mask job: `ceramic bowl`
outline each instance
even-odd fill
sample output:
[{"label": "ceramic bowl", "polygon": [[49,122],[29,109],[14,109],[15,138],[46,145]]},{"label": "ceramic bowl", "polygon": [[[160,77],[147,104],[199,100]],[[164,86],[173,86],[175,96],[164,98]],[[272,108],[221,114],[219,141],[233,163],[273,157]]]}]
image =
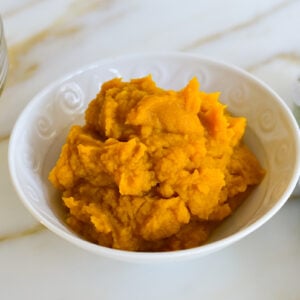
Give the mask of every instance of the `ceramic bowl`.
[{"label": "ceramic bowl", "polygon": [[[297,123],[283,100],[269,87],[243,70],[227,64],[188,54],[167,53],[163,54],[145,54],[116,58],[95,63],[70,74],[50,85],[34,97],[22,113],[15,125],[9,144],[9,167],[14,186],[25,206],[39,221],[56,234],[74,244],[92,252],[111,258],[135,262],[160,262],[196,258],[221,249],[241,239],[258,228],[271,218],[285,203],[296,185],[299,175],[299,157],[300,149]],[[64,222],[63,211],[58,195],[47,179],[50,169],[54,166],[71,124],[82,124],[84,112],[88,104],[95,96],[103,82],[120,75],[125,80],[143,76],[151,74],[159,87],[180,90],[193,76],[197,76],[201,84],[201,89],[207,92],[221,91],[221,101],[227,104],[229,112],[237,116],[245,116],[249,121],[244,140],[254,152],[267,172],[263,181],[251,194],[239,209],[218,228],[205,245],[191,249],[168,252],[140,253],[111,249],[90,243],[72,231]]]}]

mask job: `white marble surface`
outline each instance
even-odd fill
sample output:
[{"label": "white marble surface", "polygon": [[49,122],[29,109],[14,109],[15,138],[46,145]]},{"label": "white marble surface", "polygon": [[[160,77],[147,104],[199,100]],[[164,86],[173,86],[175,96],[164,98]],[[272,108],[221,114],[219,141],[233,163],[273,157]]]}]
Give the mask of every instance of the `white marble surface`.
[{"label": "white marble surface", "polygon": [[0,293],[0,299],[210,299],[300,299],[299,271],[300,267],[300,199],[291,199],[266,225],[235,245],[209,256],[194,261],[161,265],[140,265],[107,260],[86,252],[67,243],[40,225],[25,209],[18,198],[10,182],[7,164],[7,151],[10,132],[19,113],[36,92],[57,78],[83,65],[103,58],[131,53],[155,51],[180,51],[196,53],[233,63],[247,70],[266,82],[277,91],[292,108],[293,90],[297,77],[300,73],[300,1],[277,0],[255,1],[188,0],[184,1],[160,0],[91,0],[87,1],[73,0],[0,0],[0,12],[3,18],[9,51],[10,71],[5,90],[0,99]]}]

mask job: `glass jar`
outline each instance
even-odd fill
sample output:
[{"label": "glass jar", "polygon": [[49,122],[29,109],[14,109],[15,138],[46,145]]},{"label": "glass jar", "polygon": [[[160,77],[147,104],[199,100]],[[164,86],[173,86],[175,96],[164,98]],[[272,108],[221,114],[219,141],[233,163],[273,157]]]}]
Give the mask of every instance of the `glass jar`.
[{"label": "glass jar", "polygon": [[292,109],[298,123],[299,126],[300,124],[300,74],[296,79],[294,83],[293,90],[293,105]]},{"label": "glass jar", "polygon": [[8,71],[8,63],[7,50],[4,33],[2,20],[0,15],[0,95],[2,93],[7,75]]}]

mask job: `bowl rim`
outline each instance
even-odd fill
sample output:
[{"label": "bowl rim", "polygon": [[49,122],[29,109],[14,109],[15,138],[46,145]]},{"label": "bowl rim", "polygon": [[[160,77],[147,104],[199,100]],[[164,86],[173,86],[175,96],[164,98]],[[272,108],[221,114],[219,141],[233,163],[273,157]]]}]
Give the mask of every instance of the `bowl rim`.
[{"label": "bowl rim", "polygon": [[[79,247],[97,254],[102,255],[116,259],[134,262],[162,262],[197,257],[211,253],[236,242],[253,232],[265,223],[278,212],[288,199],[296,185],[300,176],[300,135],[297,122],[288,106],[284,101],[274,90],[261,80],[243,69],[230,63],[215,59],[206,56],[195,54],[179,52],[146,52],[112,57],[105,59],[98,60],[74,71],[68,73],[49,84],[33,97],[21,112],[13,128],[10,138],[8,149],[8,160],[10,177],[14,187],[22,203],[37,220],[51,231]],[[188,249],[162,252],[137,252],[108,248],[100,245],[94,244],[77,236],[69,234],[57,227],[38,213],[26,198],[21,186],[15,175],[15,165],[14,154],[16,150],[18,132],[27,115],[39,101],[38,100],[62,82],[87,71],[112,62],[117,63],[125,60],[147,58],[154,58],[156,57],[162,59],[166,57],[170,57],[180,59],[184,59],[188,58],[207,62],[235,72],[239,74],[263,88],[277,101],[288,117],[295,141],[296,150],[296,158],[292,178],[282,196],[270,210],[253,223],[231,235],[214,242],[197,247]]]}]

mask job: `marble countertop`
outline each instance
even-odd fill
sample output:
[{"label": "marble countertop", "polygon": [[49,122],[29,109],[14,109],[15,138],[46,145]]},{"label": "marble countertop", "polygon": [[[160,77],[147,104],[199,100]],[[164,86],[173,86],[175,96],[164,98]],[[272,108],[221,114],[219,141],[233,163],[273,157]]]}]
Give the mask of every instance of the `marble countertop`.
[{"label": "marble countertop", "polygon": [[245,69],[267,83],[293,108],[293,101],[300,98],[295,92],[298,77],[300,73],[300,0],[239,1],[235,0],[221,1],[188,0],[184,1],[160,0],[86,0],[0,0],[0,6],[8,47],[10,66],[8,79],[0,103],[0,299],[216,299],[300,299],[299,271],[300,267],[300,198],[296,195],[264,226],[241,241],[219,252],[193,261],[155,265],[133,264],[109,260],[86,252],[64,241],[38,223],[22,205],[10,181],[7,163],[7,152],[10,133],[18,115],[34,95],[46,85],[70,71],[99,59],[139,52],[160,51],[179,51],[199,54],[232,63]]}]

